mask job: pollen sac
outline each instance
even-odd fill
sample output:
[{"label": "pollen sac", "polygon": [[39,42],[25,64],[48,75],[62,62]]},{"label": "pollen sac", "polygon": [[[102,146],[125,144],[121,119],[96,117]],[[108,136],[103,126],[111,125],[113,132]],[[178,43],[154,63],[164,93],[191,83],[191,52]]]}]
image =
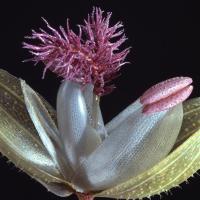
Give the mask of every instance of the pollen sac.
[{"label": "pollen sac", "polygon": [[193,85],[191,87],[192,79],[188,77],[175,77],[159,83],[153,86],[149,89],[140,97],[140,101],[143,106],[143,113],[148,114],[149,114],[165,110],[175,106],[180,103],[187,99],[190,95],[193,89]]}]

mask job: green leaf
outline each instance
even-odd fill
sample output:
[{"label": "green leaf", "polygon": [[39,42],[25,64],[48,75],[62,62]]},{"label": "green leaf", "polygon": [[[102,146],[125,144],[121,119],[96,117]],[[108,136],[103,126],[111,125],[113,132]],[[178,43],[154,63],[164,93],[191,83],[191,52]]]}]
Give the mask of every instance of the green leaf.
[{"label": "green leaf", "polygon": [[[19,168],[38,181],[43,184],[49,189],[48,186],[52,188],[52,184],[60,188],[64,185],[65,189],[69,193],[73,190],[70,184],[66,182],[49,154],[42,143],[34,126],[30,118],[26,108],[23,96],[19,79],[11,75],[7,72],[0,69],[0,152]],[[54,109],[42,98],[42,100],[50,115],[55,121],[56,117]]]}]

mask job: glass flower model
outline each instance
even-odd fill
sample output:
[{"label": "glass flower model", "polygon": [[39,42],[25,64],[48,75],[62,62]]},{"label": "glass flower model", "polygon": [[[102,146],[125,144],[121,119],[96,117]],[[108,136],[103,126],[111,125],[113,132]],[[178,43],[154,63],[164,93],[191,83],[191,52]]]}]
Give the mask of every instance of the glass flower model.
[{"label": "glass flower model", "polygon": [[44,76],[47,69],[63,78],[57,96],[57,107],[56,111],[37,93],[27,85],[24,81],[13,76],[4,70],[0,70],[0,152],[21,169],[42,184],[51,192],[59,196],[68,196],[73,193],[77,194],[79,199],[92,199],[96,197],[104,197],[132,199],[147,197],[167,191],[185,181],[197,171],[200,167],[199,145],[200,141],[200,99],[196,98],[186,101],[192,90],[192,79],[188,77],[175,77],[157,84],[149,89],[140,97],[108,123],[104,125],[99,104],[100,97],[111,92],[115,87],[109,83],[117,76],[121,66],[125,64],[125,58],[130,49],[119,50],[120,45],[126,40],[121,21],[110,27],[111,12],[106,14],[99,8],[94,8],[92,14],[84,21],[84,25],[79,25],[79,33],[77,34],[70,29],[68,21],[66,27],[60,27],[58,31],[50,26],[45,19],[47,30],[32,31],[32,35],[26,38],[36,40],[35,44],[23,43],[23,47],[29,50],[33,56],[32,61],[41,62],[45,65]]}]

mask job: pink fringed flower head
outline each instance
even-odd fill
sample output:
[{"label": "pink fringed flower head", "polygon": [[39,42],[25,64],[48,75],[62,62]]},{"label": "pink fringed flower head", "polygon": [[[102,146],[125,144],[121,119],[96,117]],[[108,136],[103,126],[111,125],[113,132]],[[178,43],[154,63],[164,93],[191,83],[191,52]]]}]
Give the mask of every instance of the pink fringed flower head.
[{"label": "pink fringed flower head", "polygon": [[107,13],[104,17],[104,12],[99,8],[94,8],[92,14],[88,15],[88,19],[84,21],[84,25],[79,25],[79,34],[77,34],[70,29],[68,21],[67,22],[66,28],[60,27],[58,31],[51,27],[48,22],[44,20],[48,28],[48,32],[42,29],[38,32],[33,30],[31,36],[25,38],[38,40],[40,43],[36,45],[24,42],[22,47],[29,49],[29,52],[35,56],[31,60],[37,62],[42,61],[45,65],[43,76],[43,78],[47,69],[48,69],[65,79],[74,81],[84,85],[91,82],[94,86],[94,93],[100,96],[108,93],[112,91],[115,86],[107,84],[117,76],[121,66],[125,64],[125,58],[129,51],[129,47],[121,51],[120,52],[119,47],[126,39],[121,21],[117,23],[113,26],[109,25],[111,13]]}]

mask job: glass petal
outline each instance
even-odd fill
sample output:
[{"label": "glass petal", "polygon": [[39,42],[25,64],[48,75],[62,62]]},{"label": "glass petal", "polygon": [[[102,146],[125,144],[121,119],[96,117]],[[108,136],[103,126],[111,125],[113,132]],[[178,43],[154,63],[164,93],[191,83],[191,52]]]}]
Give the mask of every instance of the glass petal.
[{"label": "glass petal", "polygon": [[103,142],[89,157],[80,167],[77,174],[73,179],[73,183],[83,190],[88,191],[102,190],[114,186],[131,177],[135,176],[151,167],[165,157],[171,150],[175,142],[181,127],[183,114],[182,108],[182,104],[180,104],[168,111],[164,111],[150,115],[142,114],[141,108],[132,113],[122,115],[122,116],[127,115],[126,119],[121,121],[111,132],[110,134]]},{"label": "glass petal", "polygon": [[194,98],[183,103],[184,113],[183,123],[179,135],[177,148],[167,156],[167,157],[150,169],[139,175],[135,177],[131,178],[127,181],[123,183],[99,193],[95,195],[99,197],[104,197],[130,199],[141,199],[147,197],[149,198],[153,195],[158,195],[163,192],[166,192],[174,187],[180,187],[179,185],[187,180],[200,169],[200,153],[199,149],[200,143],[200,98]]},{"label": "glass petal", "polygon": [[[58,125],[61,136],[65,150],[66,157],[72,169],[75,171],[80,164],[94,149],[94,144],[98,146],[101,141],[99,136],[96,132],[90,125],[87,112],[85,101],[83,94],[81,85],[71,81],[64,81],[61,85],[58,92],[57,99],[57,115]],[[73,172],[71,175],[73,176]]]},{"label": "glass petal", "polygon": [[93,90],[94,86],[91,84],[89,84],[85,86],[83,92],[83,96],[84,96],[87,109],[88,113],[88,117],[91,125],[92,126],[96,129],[97,132],[100,136],[103,141],[107,135],[107,132],[104,123],[100,107],[99,103],[100,104],[99,100],[95,94],[94,96]]}]

